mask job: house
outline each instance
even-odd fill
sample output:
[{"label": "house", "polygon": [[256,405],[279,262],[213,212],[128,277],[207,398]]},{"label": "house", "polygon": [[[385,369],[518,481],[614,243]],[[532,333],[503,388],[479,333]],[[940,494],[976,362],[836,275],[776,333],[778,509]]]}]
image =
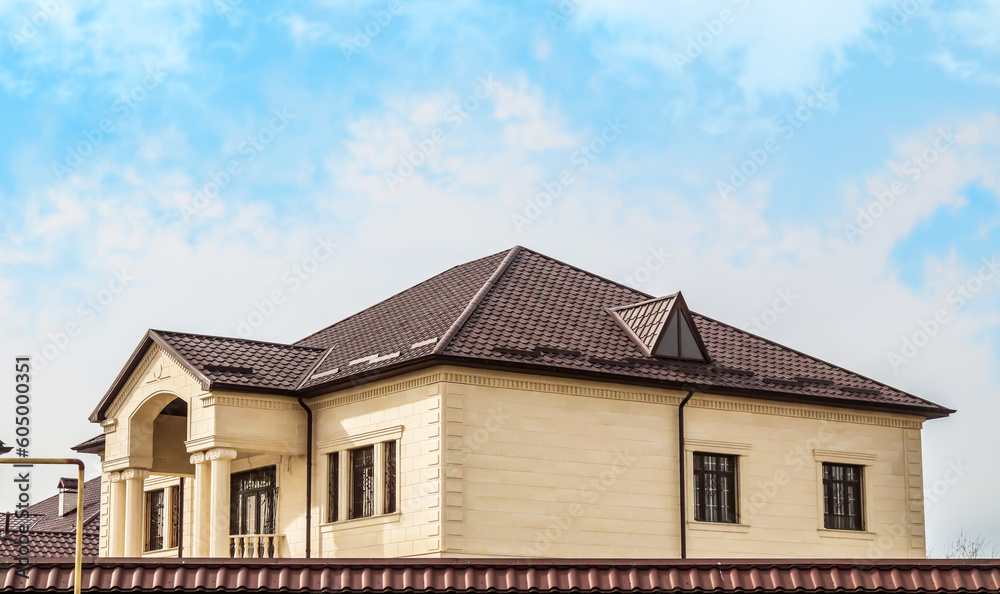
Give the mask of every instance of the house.
[{"label": "house", "polygon": [[[61,558],[74,555],[76,549],[77,503],[78,478],[61,478],[57,484],[58,494],[29,506],[21,516],[10,511],[0,514],[0,557]],[[84,525],[83,554],[87,556],[98,556],[101,477],[86,481],[84,488],[84,506],[83,513]],[[21,555],[19,550],[22,546],[27,547],[26,554]],[[27,532],[22,532],[22,524]]]},{"label": "house", "polygon": [[680,293],[657,298],[525,248],[516,248],[459,265],[290,345],[150,329],[89,418],[104,430],[88,447],[102,455],[100,556],[104,557],[371,558],[389,557],[656,558],[923,558],[925,554],[921,430],[924,421],[949,416],[951,410],[694,312]]}]

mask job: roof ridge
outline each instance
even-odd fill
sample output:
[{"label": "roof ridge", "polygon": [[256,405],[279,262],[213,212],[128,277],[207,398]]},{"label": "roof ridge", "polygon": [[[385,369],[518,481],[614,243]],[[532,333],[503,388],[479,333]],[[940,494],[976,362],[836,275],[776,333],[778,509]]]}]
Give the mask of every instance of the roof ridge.
[{"label": "roof ridge", "polygon": [[[542,253],[531,249],[522,247],[521,249],[567,267],[571,268],[577,271],[605,282],[611,283],[615,285],[640,294],[644,296],[649,300],[659,299],[656,296],[614,280],[579,267]],[[662,297],[670,296],[669,294]]]},{"label": "roof ridge", "polygon": [[690,313],[735,330],[743,334],[762,341],[777,347],[831,367],[853,376],[876,384],[892,391],[897,392],[920,401],[932,408],[942,408],[953,413],[957,411],[940,405],[880,381],[817,357],[780,343],[718,320],[709,316],[694,311],[689,309]]},{"label": "roof ridge", "polygon": [[491,275],[472,298],[460,314],[437,343],[431,353],[432,355],[441,354],[451,341],[455,337],[495,284],[505,273],[513,261],[522,250],[527,249],[517,245],[509,249],[507,254]]},{"label": "roof ridge", "polygon": [[497,252],[459,264],[450,267],[416,284],[405,288],[381,300],[318,330],[296,341],[291,344],[296,346],[308,339],[345,322],[407,292],[430,282],[455,269],[492,257],[509,250],[510,249]]},{"label": "roof ridge", "polygon": [[161,335],[166,334],[171,334],[204,338],[239,341],[241,342],[261,344],[274,346],[313,350],[316,351],[324,351],[327,350],[319,347],[310,347],[299,345],[295,343],[290,344],[271,341],[267,341],[225,336],[167,330],[149,329]]}]

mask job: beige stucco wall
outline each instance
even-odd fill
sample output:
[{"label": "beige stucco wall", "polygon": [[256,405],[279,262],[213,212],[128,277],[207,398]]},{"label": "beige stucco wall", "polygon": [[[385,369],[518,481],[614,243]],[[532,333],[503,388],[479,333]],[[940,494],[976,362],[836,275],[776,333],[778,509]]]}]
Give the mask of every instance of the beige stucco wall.
[{"label": "beige stucco wall", "polygon": [[[309,399],[315,414],[312,550],[315,557],[482,556],[609,557],[678,557],[679,551],[677,452],[677,407],[684,394],[674,391],[451,367],[438,367]],[[687,460],[695,450],[739,455],[740,525],[696,524],[689,509],[688,546],[690,557],[924,557],[920,436],[921,418],[697,394],[687,408]],[[105,423],[108,440],[105,471],[129,467],[129,419],[146,404],[171,393],[189,402],[187,451],[226,446],[240,451],[231,472],[274,464],[278,471],[277,531],[285,535],[281,556],[305,555],[305,412],[290,397],[203,391],[196,380],[158,349],[151,349],[111,411],[118,422]],[[391,438],[400,440],[399,513],[326,524],[328,454]],[[866,531],[859,534],[823,530],[819,470],[822,460],[866,465]],[[193,478],[185,482],[184,539],[187,555],[191,544]],[[101,554],[107,554],[107,474],[102,489]],[[158,467],[168,468],[178,448],[157,440]],[[172,443],[184,437],[171,425],[164,433]]]},{"label": "beige stucco wall", "polygon": [[[680,392],[490,372],[454,370],[443,379],[448,438],[445,464],[454,476],[446,481],[445,550],[448,556],[679,557],[678,437],[677,422]],[[688,553],[690,557],[924,557],[919,418],[713,396],[697,395],[686,408],[688,511]],[[740,524],[736,526],[693,522],[691,457],[694,450],[739,455]],[[865,465],[866,532],[858,533],[823,530],[820,465],[823,460]]]}]

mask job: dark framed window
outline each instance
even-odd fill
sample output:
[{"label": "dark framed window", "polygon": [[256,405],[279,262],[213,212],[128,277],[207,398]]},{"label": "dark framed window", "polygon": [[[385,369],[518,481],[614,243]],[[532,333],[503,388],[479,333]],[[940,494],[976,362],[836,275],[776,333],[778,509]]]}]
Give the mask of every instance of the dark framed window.
[{"label": "dark framed window", "polygon": [[[271,535],[275,533],[277,488],[276,483],[276,466],[267,466],[231,475],[230,535]],[[257,554],[251,555],[244,551],[231,550],[231,557],[274,557],[273,542],[269,545],[267,551],[262,550],[265,546],[262,538]],[[231,544],[231,548],[237,545]]]},{"label": "dark framed window", "polygon": [[178,490],[172,487],[145,492],[146,528],[145,551],[155,551],[177,546],[180,506],[177,494]]},{"label": "dark framed window", "polygon": [[863,466],[823,462],[822,466],[824,503],[824,525],[826,529],[864,531],[863,506]]},{"label": "dark framed window", "polygon": [[396,512],[396,489],[397,445],[395,440],[384,442],[384,509],[383,513],[388,514]]},{"label": "dark framed window", "polygon": [[340,473],[340,452],[335,452],[329,455],[329,476],[328,487],[329,491],[328,504],[328,513],[327,522],[336,522],[339,518],[339,503],[340,499],[339,495]]},{"label": "dark framed window", "polygon": [[373,516],[375,512],[375,464],[374,445],[349,450],[350,464],[350,485],[349,518],[353,519]]},{"label": "dark framed window", "polygon": [[696,521],[723,523],[737,523],[737,456],[696,452],[693,456],[694,460],[694,513]]},{"label": "dark framed window", "polygon": [[165,548],[165,490],[158,490],[146,492],[147,529],[146,540],[146,551],[153,551],[160,550]]}]

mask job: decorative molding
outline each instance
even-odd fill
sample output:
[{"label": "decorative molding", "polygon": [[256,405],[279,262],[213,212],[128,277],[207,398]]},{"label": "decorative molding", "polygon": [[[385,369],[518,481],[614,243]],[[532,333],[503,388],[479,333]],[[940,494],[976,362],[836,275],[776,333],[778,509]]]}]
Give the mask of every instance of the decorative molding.
[{"label": "decorative molding", "polygon": [[108,482],[113,483],[119,482],[122,478],[121,476],[121,472],[117,471],[113,471],[115,472],[110,472],[106,474]]},{"label": "decorative molding", "polygon": [[[436,383],[453,383],[527,391],[649,403],[676,407],[683,400],[681,395],[664,394],[541,381],[498,377],[472,373],[442,371],[427,374],[377,387],[349,393],[336,392],[319,398],[312,406],[314,411],[340,406]],[[819,410],[805,407],[811,406],[833,408],[837,407],[823,404],[795,406],[763,403],[759,401],[738,401],[727,399],[737,397],[718,397],[708,393],[699,393],[699,397],[689,402],[688,407],[731,411],[774,416],[782,416],[911,429],[921,429],[922,421],[904,418],[888,413],[884,415],[844,410]]]},{"label": "decorative molding", "polygon": [[146,377],[146,383],[152,383],[166,379],[172,376],[164,368],[162,361],[159,361],[153,368]]},{"label": "decorative molding", "polygon": [[109,419],[117,418],[127,398],[133,391],[142,378],[146,378],[150,367],[155,359],[162,356],[173,363],[194,381],[200,385],[200,381],[188,372],[183,365],[158,345],[154,343],[145,354],[126,384],[115,396],[105,415]]},{"label": "decorative molding", "polygon": [[826,450],[818,450],[813,450],[815,462],[841,462],[851,464],[861,463],[863,465],[872,465],[877,458],[876,454],[857,452]]},{"label": "decorative molding", "polygon": [[753,444],[734,442],[685,438],[685,451],[705,451],[713,453],[720,453],[724,454],[731,453],[744,453],[751,450]]},{"label": "decorative molding", "polygon": [[205,457],[208,461],[223,460],[234,460],[238,455],[236,449],[224,448],[216,448],[206,452]]},{"label": "decorative molding", "polygon": [[306,443],[304,438],[293,441],[286,439],[240,437],[230,437],[210,435],[183,442],[187,452],[193,454],[213,449],[229,449],[252,455],[264,455],[268,454],[281,455],[302,455],[306,453]]},{"label": "decorative molding", "polygon": [[326,453],[343,449],[351,449],[383,442],[400,439],[404,430],[404,426],[400,425],[376,430],[359,434],[321,441],[317,442],[316,446],[318,453]]},{"label": "decorative molding", "polygon": [[120,472],[121,479],[126,481],[139,479],[140,480],[144,480],[150,476],[149,470],[142,468],[128,468]]},{"label": "decorative molding", "polygon": [[205,452],[196,452],[190,456],[190,464],[194,465],[206,462]]},{"label": "decorative molding", "polygon": [[116,431],[118,423],[117,419],[107,419],[101,422],[100,424],[103,430],[103,433],[106,434],[112,433]]},{"label": "decorative molding", "polygon": [[275,396],[271,397],[264,396],[236,395],[209,393],[200,397],[203,407],[222,406],[230,406],[242,408],[272,410],[292,411],[301,412],[304,416],[305,412],[295,401],[289,402],[287,398]]}]

